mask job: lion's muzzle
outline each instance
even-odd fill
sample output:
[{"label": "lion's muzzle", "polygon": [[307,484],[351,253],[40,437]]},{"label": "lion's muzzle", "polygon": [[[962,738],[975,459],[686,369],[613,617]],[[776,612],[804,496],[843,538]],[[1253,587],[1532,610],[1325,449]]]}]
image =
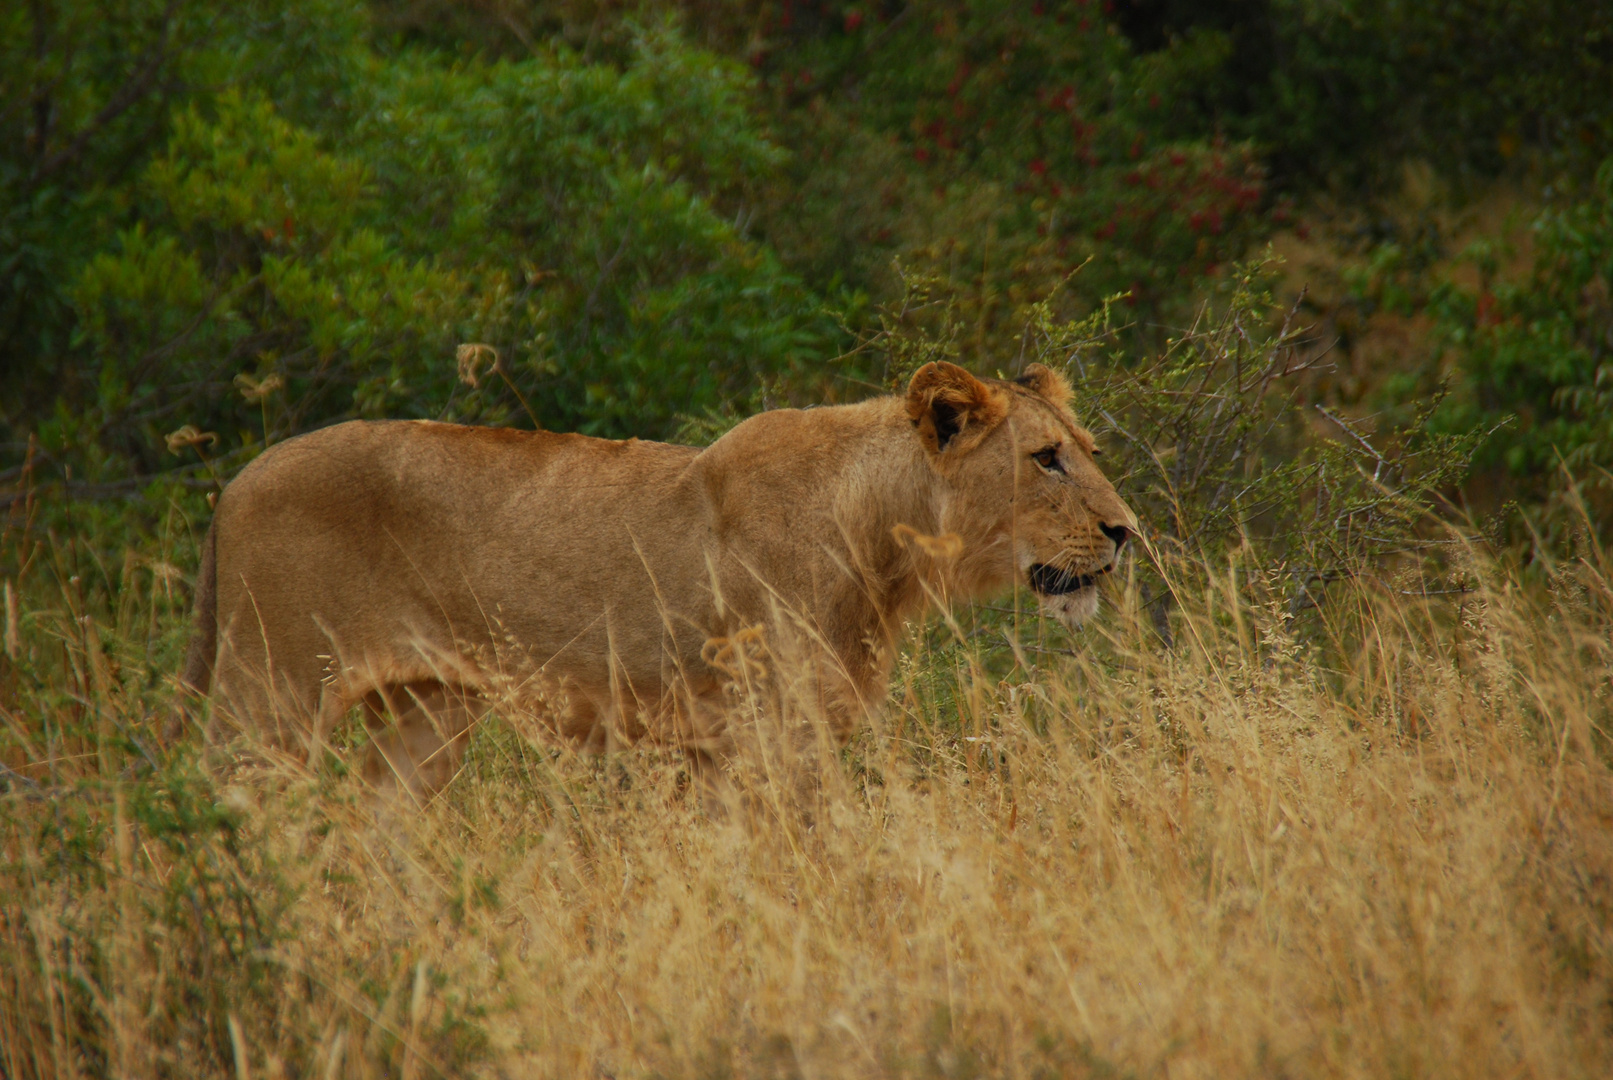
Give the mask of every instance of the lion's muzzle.
[{"label": "lion's muzzle", "polygon": [[1032,565],[1028,572],[1030,586],[1035,592],[1047,596],[1061,596],[1095,585],[1099,578],[1112,572],[1115,564],[1111,563],[1098,570],[1085,573],[1066,568],[1059,568],[1045,563]]}]

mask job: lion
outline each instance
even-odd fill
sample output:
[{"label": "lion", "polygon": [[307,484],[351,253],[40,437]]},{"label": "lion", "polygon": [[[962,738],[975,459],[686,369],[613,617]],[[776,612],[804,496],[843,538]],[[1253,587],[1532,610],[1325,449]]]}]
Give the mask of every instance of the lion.
[{"label": "lion", "polygon": [[733,751],[730,694],[736,671],[771,661],[795,664],[834,738],[843,743],[884,701],[901,625],[928,605],[1028,586],[1045,613],[1074,628],[1098,610],[1098,582],[1113,570],[1138,521],[1096,465],[1094,440],[1069,411],[1070,388],[1056,372],[1033,363],[1018,380],[983,379],[940,361],[915,372],[905,393],[846,405],[768,411],[746,419],[706,448],[420,421],[349,421],[271,446],[221,492],[202,552],[194,632],[182,683],[214,701],[211,736],[235,729],[314,754],[355,705],[374,732],[363,775],[428,798],[457,772],[470,731],[493,702],[514,699],[540,705],[558,734],[595,751],[647,737],[681,746],[695,768],[713,770]]}]

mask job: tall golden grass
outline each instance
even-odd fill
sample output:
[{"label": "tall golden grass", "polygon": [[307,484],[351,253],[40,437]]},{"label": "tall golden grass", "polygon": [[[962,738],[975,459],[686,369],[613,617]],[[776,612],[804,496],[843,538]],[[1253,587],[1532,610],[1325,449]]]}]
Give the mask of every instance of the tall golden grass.
[{"label": "tall golden grass", "polygon": [[239,766],[211,760],[195,740],[159,750],[185,614],[161,555],[100,565],[67,540],[16,553],[0,682],[0,1074],[9,1077],[970,1077],[1613,1076],[1613,784],[1609,777],[1613,607],[1606,560],[1595,554],[1530,586],[1474,555],[1473,592],[1428,597],[1370,584],[1343,586],[1305,636],[1232,565],[1181,589],[1174,646],[1164,649],[1122,582],[1097,626],[1072,639],[1030,626],[995,655],[962,628],[913,634],[884,720],[827,763],[814,813],[770,813],[766,788],[726,820],[703,814],[674,754],[652,746],[593,760],[533,734],[534,719],[507,714],[478,731],[465,772],[424,811],[380,807],[340,763]]}]

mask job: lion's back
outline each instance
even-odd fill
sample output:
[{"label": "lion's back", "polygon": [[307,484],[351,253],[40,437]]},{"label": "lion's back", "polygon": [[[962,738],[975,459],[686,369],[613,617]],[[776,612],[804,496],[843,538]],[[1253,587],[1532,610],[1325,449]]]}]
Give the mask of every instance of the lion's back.
[{"label": "lion's back", "polygon": [[267,450],[225,490],[214,517],[220,624],[258,625],[270,650],[305,657],[331,652],[328,637],[347,655],[404,649],[412,637],[435,639],[443,646],[468,637],[517,635],[536,650],[560,650],[609,608],[623,613],[624,633],[640,622],[653,634],[660,620],[651,609],[627,619],[628,610],[654,594],[643,562],[671,562],[693,574],[700,560],[688,542],[700,514],[678,482],[697,450],[663,444],[408,421],[353,421],[300,436]]}]

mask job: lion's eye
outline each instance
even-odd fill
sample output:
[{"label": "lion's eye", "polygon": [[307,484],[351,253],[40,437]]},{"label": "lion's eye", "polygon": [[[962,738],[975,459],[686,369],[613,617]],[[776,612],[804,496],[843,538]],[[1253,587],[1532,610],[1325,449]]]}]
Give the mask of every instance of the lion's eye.
[{"label": "lion's eye", "polygon": [[1050,446],[1034,452],[1031,456],[1042,468],[1062,473],[1064,469],[1058,460],[1058,446]]}]

